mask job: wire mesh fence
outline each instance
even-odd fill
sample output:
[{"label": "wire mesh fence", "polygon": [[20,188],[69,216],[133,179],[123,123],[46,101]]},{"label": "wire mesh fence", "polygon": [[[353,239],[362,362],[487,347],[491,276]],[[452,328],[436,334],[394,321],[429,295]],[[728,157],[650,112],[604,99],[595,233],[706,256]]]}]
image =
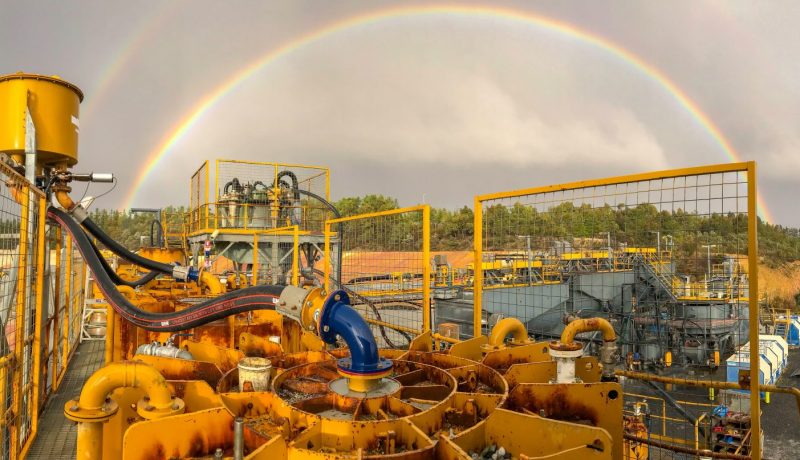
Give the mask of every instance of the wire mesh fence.
[{"label": "wire mesh fence", "polygon": [[190,200],[188,221],[196,228],[208,228],[209,224],[209,180],[210,176],[209,171],[209,162],[205,161],[191,177],[190,182]]},{"label": "wire mesh fence", "polygon": [[[600,317],[610,320],[616,330],[621,353],[620,366],[631,373],[656,374],[685,379],[686,386],[673,385],[669,393],[676,399],[698,402],[708,398],[708,390],[693,385],[698,382],[714,383],[749,381],[751,365],[757,365],[747,351],[749,341],[758,334],[756,275],[754,165],[743,163],[645,174],[489,195],[476,198],[475,219],[475,260],[471,268],[474,309],[468,329],[485,335],[492,323],[505,316],[521,319],[530,334],[539,340],[557,339],[570,319]],[[755,403],[744,412],[714,419],[718,431],[726,432],[734,422],[740,431],[756,419],[759,405]],[[663,384],[627,379],[624,390],[652,396],[662,396]],[[710,441],[714,450],[732,453],[743,443],[743,436],[722,436],[716,433]],[[582,334],[586,352],[595,353],[603,338],[595,333]],[[693,440],[694,434],[684,430],[665,438]]]},{"label": "wire mesh fence", "polygon": [[253,230],[298,225],[301,231],[321,232],[327,209],[316,197],[329,200],[329,169],[320,167],[272,163],[225,160],[217,160],[215,164],[214,185],[210,197],[202,198],[202,177],[208,177],[208,167],[201,167],[192,179],[192,216],[190,220],[190,231],[194,232],[210,228],[217,229],[246,229]]},{"label": "wire mesh fence", "polygon": [[381,347],[406,347],[413,337],[430,328],[431,319],[430,207],[420,206],[329,220],[325,224],[325,282],[326,290],[342,289],[349,295],[351,303],[370,323]]},{"label": "wire mesh fence", "polygon": [[[49,395],[56,391],[70,355],[77,343],[80,326],[81,290],[71,291],[66,281],[68,270],[64,262],[73,262],[72,255],[61,254],[59,249],[65,246],[59,231],[46,227],[46,200],[44,195],[15,172],[0,164],[0,321],[3,333],[0,343],[0,450],[4,458],[23,458],[37,431],[39,411]],[[82,277],[85,270],[81,262],[72,264],[73,277]],[[70,313],[78,318],[77,322],[69,317]]]}]

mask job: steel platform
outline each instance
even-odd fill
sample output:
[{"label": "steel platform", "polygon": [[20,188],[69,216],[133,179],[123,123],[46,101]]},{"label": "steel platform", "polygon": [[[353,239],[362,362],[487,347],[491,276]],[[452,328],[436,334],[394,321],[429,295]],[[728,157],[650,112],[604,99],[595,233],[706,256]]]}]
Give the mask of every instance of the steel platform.
[{"label": "steel platform", "polygon": [[104,361],[104,341],[87,341],[80,344],[71,361],[59,388],[48,400],[39,421],[39,432],[30,449],[27,459],[74,459],[76,455],[76,424],[66,419],[63,414],[63,409],[68,400],[78,395],[84,383],[92,374],[96,370],[102,366]]}]

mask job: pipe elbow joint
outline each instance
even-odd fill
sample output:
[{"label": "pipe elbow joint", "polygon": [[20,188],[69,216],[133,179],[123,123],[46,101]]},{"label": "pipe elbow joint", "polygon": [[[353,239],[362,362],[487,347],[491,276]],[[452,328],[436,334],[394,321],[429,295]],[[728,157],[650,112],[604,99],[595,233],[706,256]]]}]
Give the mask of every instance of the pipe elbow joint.
[{"label": "pipe elbow joint", "polygon": [[336,291],[330,295],[323,306],[319,322],[320,336],[325,343],[334,344],[337,336],[342,337],[350,350],[351,358],[341,358],[337,364],[340,372],[347,375],[364,376],[381,375],[390,371],[392,367],[391,361],[379,358],[378,347],[373,332],[365,320],[350,304],[349,298],[344,291]]},{"label": "pipe elbow joint", "polygon": [[130,361],[109,364],[95,372],[86,382],[77,401],[68,401],[65,407],[65,415],[69,418],[76,421],[103,421],[114,415],[118,409],[117,404],[108,395],[117,388],[132,387],[142,389],[146,395],[137,405],[137,413],[147,419],[152,419],[182,413],[186,407],[181,399],[173,397],[165,379],[156,368],[144,363]]},{"label": "pipe elbow joint", "polygon": [[578,319],[571,322],[567,325],[562,333],[560,342],[568,346],[574,343],[574,339],[577,334],[585,332],[598,331],[602,332],[604,342],[615,342],[617,338],[613,327],[610,322],[602,318],[594,318]]},{"label": "pipe elbow joint", "polygon": [[523,345],[530,342],[525,325],[518,318],[504,318],[497,322],[493,328],[489,337],[488,342],[489,347],[493,349],[498,349],[504,347],[505,338],[511,333],[514,341],[510,342],[514,345]]}]

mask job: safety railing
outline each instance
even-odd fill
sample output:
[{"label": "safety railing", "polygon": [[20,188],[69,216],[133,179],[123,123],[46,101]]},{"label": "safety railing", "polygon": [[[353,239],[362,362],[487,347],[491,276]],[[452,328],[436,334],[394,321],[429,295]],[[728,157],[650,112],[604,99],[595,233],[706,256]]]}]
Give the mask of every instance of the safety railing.
[{"label": "safety railing", "polygon": [[4,164],[0,164],[0,323],[3,331],[0,343],[0,450],[7,459],[24,457],[37,433],[39,423],[38,414],[46,399],[58,388],[68,361],[78,342],[82,301],[83,266],[80,259],[60,249],[71,245],[65,243],[57,229],[46,230],[46,212],[47,204],[45,195]]},{"label": "safety railing", "polygon": [[328,210],[317,198],[329,199],[329,169],[315,166],[232,160],[216,160],[213,167],[213,186],[210,178],[212,174],[210,162],[205,162],[190,179],[190,207],[187,220],[189,234],[206,233],[221,230],[229,232],[245,231],[249,233],[270,228],[299,225],[301,231],[321,232]]},{"label": "safety railing", "polygon": [[324,281],[326,290],[341,289],[348,293],[353,304],[373,327],[381,346],[396,347],[406,346],[413,337],[431,328],[431,266],[430,243],[430,206],[424,205],[329,220],[325,222]]},{"label": "safety railing", "polygon": [[[523,260],[550,259],[559,261],[560,282],[534,285],[486,286],[484,270],[475,270],[471,296],[465,295],[463,301],[471,301],[471,328],[474,335],[485,334],[492,317],[509,316],[521,319],[531,335],[544,339],[559,337],[565,317],[604,317],[617,329],[623,361],[633,369],[692,369],[676,394],[687,401],[702,395],[707,387],[723,387],[746,380],[753,402],[748,414],[756,434],[760,426],[760,365],[756,352],[739,352],[741,346],[758,343],[758,273],[755,163],[749,162],[673,170],[548,186],[477,196],[474,205],[474,267],[507,254],[522,254]],[[760,436],[752,436],[753,458],[760,458]],[[591,351],[600,339],[591,335],[583,338]],[[728,358],[727,375],[712,372]],[[623,265],[614,261],[620,253],[627,257]],[[566,261],[570,254],[592,254]],[[637,378],[648,379],[653,374],[639,372]],[[726,270],[713,269],[714,264],[725,264]],[[699,282],[706,288],[697,293]],[[603,253],[610,260],[604,265]],[[685,294],[694,295],[686,302]]]}]

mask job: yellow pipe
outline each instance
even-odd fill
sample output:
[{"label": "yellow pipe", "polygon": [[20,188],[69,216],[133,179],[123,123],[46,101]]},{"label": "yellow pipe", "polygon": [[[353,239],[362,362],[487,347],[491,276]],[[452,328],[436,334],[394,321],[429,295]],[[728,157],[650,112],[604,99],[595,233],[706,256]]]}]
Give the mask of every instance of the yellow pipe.
[{"label": "yellow pipe", "polygon": [[199,284],[206,287],[211,295],[217,295],[223,293],[223,288],[221,283],[217,277],[207,271],[201,271],[199,279]]},{"label": "yellow pipe", "polygon": [[101,408],[105,402],[107,395],[115,389],[123,387],[132,387],[144,390],[149,399],[149,404],[158,409],[169,408],[173,403],[172,395],[163,376],[153,366],[140,362],[119,362],[110,364],[98,370],[85,382],[78,401],[79,409],[97,410]]},{"label": "yellow pipe", "polygon": [[569,323],[565,328],[561,336],[560,342],[565,345],[573,344],[575,336],[579,333],[594,331],[602,331],[604,341],[611,342],[616,340],[616,334],[611,324],[606,320],[602,318],[588,318],[586,319],[577,319]]},{"label": "yellow pipe", "polygon": [[55,198],[58,202],[65,210],[70,211],[75,207],[75,203],[70,197],[68,192],[64,190],[59,190],[54,193]]},{"label": "yellow pipe", "polygon": [[505,337],[509,334],[513,334],[513,341],[518,344],[530,342],[529,341],[527,330],[522,322],[516,318],[504,318],[496,323],[491,332],[488,342],[489,345],[495,348],[504,346]]},{"label": "yellow pipe", "polygon": [[77,454],[76,458],[89,460],[102,458],[103,446],[103,423],[77,423]]},{"label": "yellow pipe", "polygon": [[[707,388],[725,389],[746,390],[751,387],[741,385],[737,382],[728,382],[704,380],[695,380],[683,378],[661,376],[657,375],[639,372],[620,370],[616,370],[614,374],[638,380],[651,381],[669,384]],[[800,388],[792,387],[786,387],[768,384],[759,385],[760,391],[780,393],[793,395],[796,399],[798,410],[800,414]]]},{"label": "yellow pipe", "polygon": [[140,415],[150,418],[157,418],[182,413],[185,406],[181,400],[173,397],[165,379],[153,366],[140,362],[119,362],[110,364],[97,371],[85,382],[78,401],[68,401],[65,407],[65,415],[70,419],[78,422],[77,433],[77,458],[89,460],[101,459],[103,450],[103,423],[112,417],[117,411],[115,403],[107,397],[113,391],[118,388],[131,387],[143,390],[146,395],[137,408]]}]

